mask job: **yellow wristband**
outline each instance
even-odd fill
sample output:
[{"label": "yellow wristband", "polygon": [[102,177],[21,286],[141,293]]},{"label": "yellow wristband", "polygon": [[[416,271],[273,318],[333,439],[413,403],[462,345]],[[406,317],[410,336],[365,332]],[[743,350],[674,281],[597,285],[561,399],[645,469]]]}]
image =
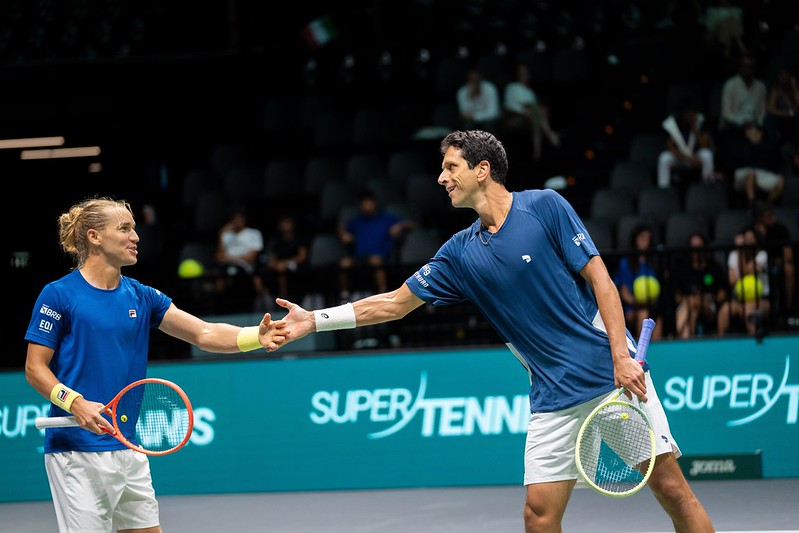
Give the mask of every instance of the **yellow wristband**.
[{"label": "yellow wristband", "polygon": [[245,352],[262,348],[259,338],[259,326],[252,326],[248,327],[243,327],[239,332],[237,336],[237,345],[240,351]]},{"label": "yellow wristband", "polygon": [[50,395],[50,399],[52,403],[71,414],[71,407],[75,399],[84,396],[61,383],[59,383],[52,388]]}]

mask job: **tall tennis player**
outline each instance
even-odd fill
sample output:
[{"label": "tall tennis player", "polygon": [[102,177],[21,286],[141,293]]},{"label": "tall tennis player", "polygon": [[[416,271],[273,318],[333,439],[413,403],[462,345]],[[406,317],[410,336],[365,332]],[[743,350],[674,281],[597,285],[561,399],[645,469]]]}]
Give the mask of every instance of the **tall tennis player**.
[{"label": "tall tennis player", "polygon": [[553,190],[508,191],[505,185],[508,163],[504,147],[492,134],[482,131],[456,131],[446,136],[441,143],[442,168],[438,181],[454,207],[474,209],[479,217],[472,225],[452,236],[433,257],[397,289],[333,308],[310,311],[282,298],[276,301],[287,310],[288,343],[312,332],[368,326],[402,318],[425,303],[440,305],[468,301],[475,305],[498,332],[529,376],[531,414],[524,455],[527,496],[523,513],[526,532],[559,532],[567,504],[578,477],[574,453],[581,422],[614,388],[623,387],[646,403],[646,410],[658,436],[657,460],[648,485],[679,531],[713,532],[711,521],[685,479],[676,460],[680,453],[647,370],[632,358],[637,347],[625,324],[619,294],[593,241],[571,205]]}]

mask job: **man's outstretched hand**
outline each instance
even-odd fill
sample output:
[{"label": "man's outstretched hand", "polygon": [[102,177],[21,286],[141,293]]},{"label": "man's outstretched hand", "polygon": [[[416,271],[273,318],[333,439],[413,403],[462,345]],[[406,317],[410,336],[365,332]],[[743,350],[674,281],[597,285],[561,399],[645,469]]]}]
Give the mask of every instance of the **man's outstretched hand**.
[{"label": "man's outstretched hand", "polygon": [[308,311],[297,304],[285,299],[277,298],[276,303],[287,310],[288,314],[281,320],[285,322],[286,328],[285,340],[284,344],[297,340],[311,333],[315,332],[315,319],[312,311]]}]

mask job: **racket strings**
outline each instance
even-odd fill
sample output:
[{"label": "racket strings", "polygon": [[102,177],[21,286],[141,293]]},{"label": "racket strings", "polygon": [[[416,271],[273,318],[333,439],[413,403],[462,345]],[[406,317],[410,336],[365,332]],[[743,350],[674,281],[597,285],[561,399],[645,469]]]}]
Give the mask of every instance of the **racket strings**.
[{"label": "racket strings", "polygon": [[118,426],[129,440],[147,450],[156,452],[169,450],[181,444],[189,430],[190,425],[188,408],[181,394],[171,386],[156,382],[147,382],[130,389],[121,397],[116,410]]},{"label": "racket strings", "polygon": [[621,402],[607,405],[598,411],[588,423],[581,440],[580,451],[580,460],[587,476],[601,489],[618,494],[631,490],[638,486],[645,477],[637,468],[652,455],[652,444],[650,432],[647,422],[639,411],[627,404]]}]

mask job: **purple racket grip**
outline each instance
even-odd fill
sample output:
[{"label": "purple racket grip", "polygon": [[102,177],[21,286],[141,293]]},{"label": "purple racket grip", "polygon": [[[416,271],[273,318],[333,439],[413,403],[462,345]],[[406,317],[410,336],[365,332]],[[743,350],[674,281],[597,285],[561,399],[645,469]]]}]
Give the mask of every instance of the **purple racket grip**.
[{"label": "purple racket grip", "polygon": [[637,351],[634,359],[643,365],[646,359],[649,344],[653,330],[655,326],[655,321],[650,318],[645,318],[642,323],[641,331],[637,346]]}]

